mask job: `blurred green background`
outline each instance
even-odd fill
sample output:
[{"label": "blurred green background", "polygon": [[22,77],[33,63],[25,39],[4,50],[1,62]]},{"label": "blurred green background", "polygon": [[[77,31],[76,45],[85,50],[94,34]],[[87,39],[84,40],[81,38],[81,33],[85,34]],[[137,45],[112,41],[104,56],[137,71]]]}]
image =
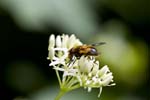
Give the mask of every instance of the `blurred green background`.
[{"label": "blurred green background", "polygon": [[[150,92],[149,49],[148,45],[149,39],[148,35],[150,32],[150,0],[79,0],[0,0],[0,37],[1,49],[0,78],[0,98],[3,100],[53,100],[58,92],[58,82],[54,70],[49,66],[49,61],[46,59],[48,54],[48,40],[51,33],[56,35],[64,33],[69,34],[75,34],[83,43],[87,44],[96,43],[102,41],[106,42],[106,45],[98,47],[98,49],[102,54],[98,57],[101,67],[107,64],[113,73],[116,86],[112,87],[104,87],[100,100],[146,100],[150,99]],[[98,89],[94,89],[89,93],[83,89],[79,89],[66,94],[61,100],[99,100],[97,97]]]}]

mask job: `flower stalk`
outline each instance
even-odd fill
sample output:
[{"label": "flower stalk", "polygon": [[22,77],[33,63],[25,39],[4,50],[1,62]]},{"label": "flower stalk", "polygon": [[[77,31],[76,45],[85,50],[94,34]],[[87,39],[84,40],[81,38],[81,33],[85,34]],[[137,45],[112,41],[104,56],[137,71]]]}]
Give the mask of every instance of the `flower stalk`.
[{"label": "flower stalk", "polygon": [[60,100],[60,98],[68,91],[65,91],[62,89],[61,88],[58,94],[55,98],[55,100]]}]

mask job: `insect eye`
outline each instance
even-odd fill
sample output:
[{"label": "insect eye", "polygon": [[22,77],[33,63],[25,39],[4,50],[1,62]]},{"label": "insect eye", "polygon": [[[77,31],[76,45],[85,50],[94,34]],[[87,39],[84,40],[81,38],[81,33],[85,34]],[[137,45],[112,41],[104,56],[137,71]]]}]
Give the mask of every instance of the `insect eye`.
[{"label": "insect eye", "polygon": [[93,48],[91,48],[90,53],[93,54],[97,54],[97,50]]}]

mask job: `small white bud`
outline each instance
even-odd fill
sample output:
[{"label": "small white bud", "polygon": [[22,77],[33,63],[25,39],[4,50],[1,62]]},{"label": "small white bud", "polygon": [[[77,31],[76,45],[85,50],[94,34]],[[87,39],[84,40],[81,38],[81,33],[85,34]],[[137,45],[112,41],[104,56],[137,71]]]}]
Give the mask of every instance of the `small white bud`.
[{"label": "small white bud", "polygon": [[58,35],[56,38],[56,47],[61,47],[61,37]]},{"label": "small white bud", "polygon": [[107,65],[106,65],[100,69],[98,73],[99,75],[100,76],[101,76],[107,73],[109,70]]},{"label": "small white bud", "polygon": [[50,48],[53,47],[55,46],[55,36],[52,34],[49,39],[49,45],[48,50],[52,49]]},{"label": "small white bud", "polygon": [[101,83],[103,86],[107,86],[111,81],[113,78],[113,76],[109,76],[108,78],[101,82]]},{"label": "small white bud", "polygon": [[48,58],[51,60],[53,59],[55,54],[54,49],[52,46],[51,48],[49,48]]}]

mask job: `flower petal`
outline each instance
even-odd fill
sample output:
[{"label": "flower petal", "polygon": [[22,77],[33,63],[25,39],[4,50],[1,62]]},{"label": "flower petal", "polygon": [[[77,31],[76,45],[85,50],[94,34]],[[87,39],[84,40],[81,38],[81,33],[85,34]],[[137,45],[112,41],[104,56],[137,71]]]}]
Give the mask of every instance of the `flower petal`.
[{"label": "flower petal", "polygon": [[54,47],[55,45],[55,36],[52,34],[49,39],[49,45],[48,50],[52,48],[50,47]]},{"label": "flower petal", "polygon": [[54,49],[52,46],[50,49],[49,47],[48,59],[52,59],[51,60],[53,59],[55,54]]},{"label": "flower petal", "polygon": [[61,37],[58,35],[56,38],[56,47],[61,47]]}]

